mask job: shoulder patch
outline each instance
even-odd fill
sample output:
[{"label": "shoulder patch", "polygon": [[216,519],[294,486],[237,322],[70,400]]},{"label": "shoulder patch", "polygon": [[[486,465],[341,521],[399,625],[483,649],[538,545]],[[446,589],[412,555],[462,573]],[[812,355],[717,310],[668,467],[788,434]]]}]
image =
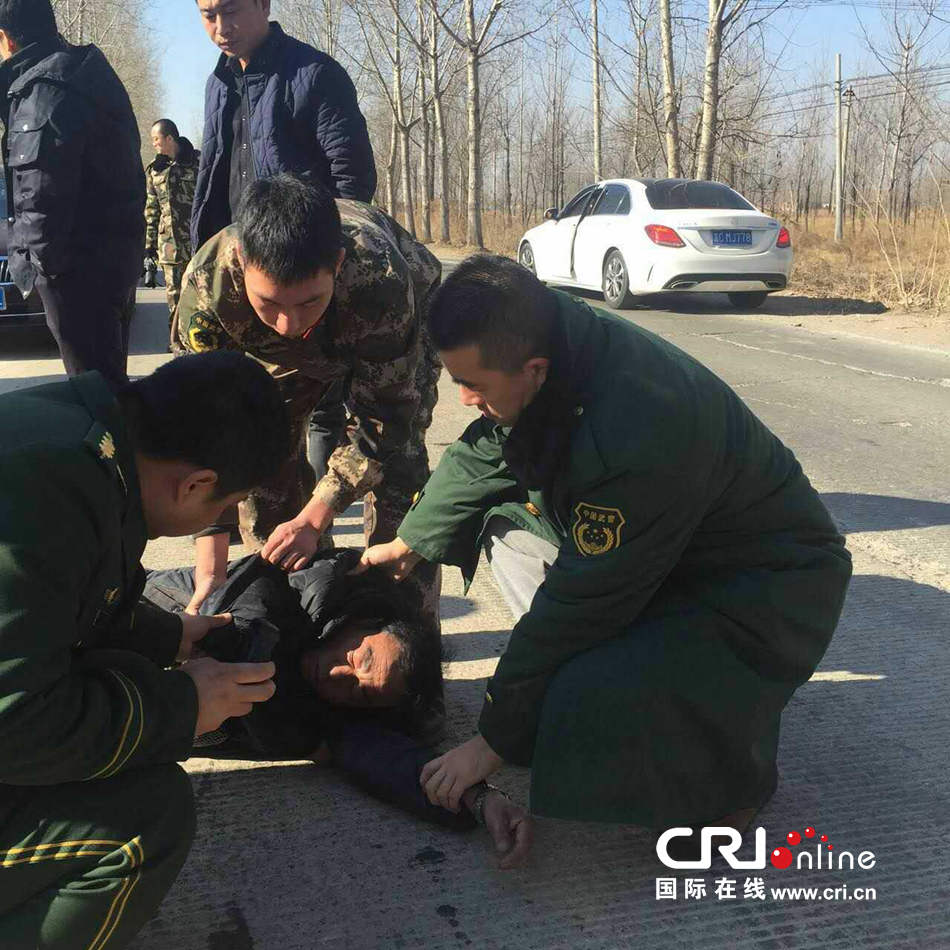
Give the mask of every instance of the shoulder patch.
[{"label": "shoulder patch", "polygon": [[191,349],[196,353],[209,352],[220,348],[221,327],[216,323],[199,313],[192,316],[188,329],[188,342]]},{"label": "shoulder patch", "polygon": [[621,531],[626,522],[618,508],[604,507],[582,502],[575,507],[576,518],[572,530],[573,537],[578,550],[585,556],[593,556],[606,553],[620,545],[621,541]]},{"label": "shoulder patch", "polygon": [[84,440],[87,447],[111,472],[118,473],[117,452],[113,436],[98,420],[93,423]]}]

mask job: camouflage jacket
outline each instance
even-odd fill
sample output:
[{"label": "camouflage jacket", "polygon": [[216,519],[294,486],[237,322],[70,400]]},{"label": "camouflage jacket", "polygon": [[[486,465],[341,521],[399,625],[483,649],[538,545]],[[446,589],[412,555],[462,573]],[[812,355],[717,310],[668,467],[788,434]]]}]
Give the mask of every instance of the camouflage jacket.
[{"label": "camouflage jacket", "polygon": [[236,227],[227,227],[199,248],[185,273],[178,313],[178,329],[181,342],[192,353],[220,349],[240,349],[267,364],[279,380],[291,369],[323,386],[342,378],[350,379],[346,402],[355,422],[347,430],[347,440],[331,455],[328,474],[318,484],[314,494],[339,513],[382,482],[386,460],[405,446],[420,399],[416,368],[422,356],[420,303],[441,278],[441,265],[433,255],[384,212],[355,200],[337,199],[342,221],[345,256],[330,306],[317,326],[304,338],[283,338],[259,320],[246,295]]},{"label": "camouflage jacket", "polygon": [[158,262],[166,264],[186,264],[191,256],[190,224],[198,171],[199,156],[189,141],[182,137],[180,154],[174,161],[161,154],[146,168],[147,198],[145,211],[146,227],[146,250],[157,252]]}]

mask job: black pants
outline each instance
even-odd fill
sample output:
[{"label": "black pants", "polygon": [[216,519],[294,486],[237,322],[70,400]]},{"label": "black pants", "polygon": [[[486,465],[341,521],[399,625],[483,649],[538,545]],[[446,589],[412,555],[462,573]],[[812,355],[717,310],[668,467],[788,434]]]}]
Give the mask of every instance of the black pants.
[{"label": "black pants", "polygon": [[117,281],[109,275],[89,271],[37,277],[36,286],[45,307],[47,323],[58,345],[68,375],[72,376],[98,369],[114,393],[127,382],[127,360],[131,319],[134,306],[135,283]]}]

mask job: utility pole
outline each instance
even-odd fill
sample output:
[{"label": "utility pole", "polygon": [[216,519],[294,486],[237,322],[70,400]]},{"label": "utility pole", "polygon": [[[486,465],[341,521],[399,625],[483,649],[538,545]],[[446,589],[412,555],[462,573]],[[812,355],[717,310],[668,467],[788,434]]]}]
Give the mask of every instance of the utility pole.
[{"label": "utility pole", "polygon": [[835,242],[840,242],[843,238],[843,198],[842,104],[841,53],[837,53],[835,59],[835,108],[836,112],[835,189],[835,229],[834,238]]}]

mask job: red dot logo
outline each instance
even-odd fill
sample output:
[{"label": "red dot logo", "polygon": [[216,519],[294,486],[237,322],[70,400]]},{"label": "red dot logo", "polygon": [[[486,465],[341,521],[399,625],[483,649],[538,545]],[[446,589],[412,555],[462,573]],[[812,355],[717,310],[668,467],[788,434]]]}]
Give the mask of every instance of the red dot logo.
[{"label": "red dot logo", "polygon": [[799,845],[801,841],[801,835],[797,832],[793,831],[787,834],[787,840],[790,845],[795,846]]},{"label": "red dot logo", "polygon": [[776,868],[783,869],[787,868],[792,864],[793,858],[792,852],[786,846],[771,850],[770,858],[771,862]]},{"label": "red dot logo", "polygon": [[820,838],[821,842],[826,843],[828,840],[828,836],[826,835],[821,835]]},{"label": "red dot logo", "polygon": [[827,846],[829,850],[831,850],[833,849],[833,845],[829,844]]},{"label": "red dot logo", "polygon": [[812,827],[807,827],[805,830],[805,836],[809,838],[813,837],[815,834],[815,829]]}]

